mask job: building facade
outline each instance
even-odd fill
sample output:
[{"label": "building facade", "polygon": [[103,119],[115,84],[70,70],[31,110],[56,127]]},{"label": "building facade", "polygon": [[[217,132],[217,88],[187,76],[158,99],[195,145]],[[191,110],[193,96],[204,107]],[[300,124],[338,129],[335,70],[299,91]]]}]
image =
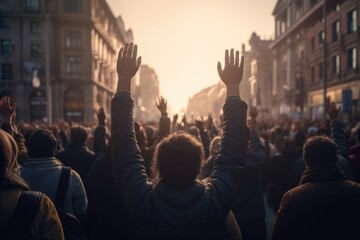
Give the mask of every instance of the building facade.
[{"label": "building facade", "polygon": [[160,95],[159,90],[159,84],[158,77],[154,69],[147,65],[141,65],[140,68],[139,81],[139,85],[136,85],[136,93],[134,96],[134,100],[136,101],[135,118],[136,119],[147,122],[151,121],[155,121],[157,122],[160,116],[160,113],[155,104],[158,100]]},{"label": "building facade", "polygon": [[273,58],[272,53],[269,48],[269,46],[272,42],[272,40],[261,40],[259,36],[255,33],[253,33],[249,41],[250,49],[247,53],[247,57],[249,58],[250,66],[250,77],[243,80],[248,80],[250,84],[250,90],[249,105],[255,106],[265,115],[269,115],[273,107],[272,102],[272,73],[273,71],[272,66]]},{"label": "building facade", "polygon": [[337,103],[342,105],[345,120],[352,120],[360,115],[359,104],[360,79],[359,62],[359,48],[360,38],[359,27],[360,23],[358,15],[360,5],[358,0],[278,0],[273,13],[275,20],[275,40],[270,46],[274,56],[273,67],[273,113],[275,117],[283,113],[293,116],[303,116],[315,119],[324,117],[324,85],[326,89],[326,95]]},{"label": "building facade", "polygon": [[132,30],[126,30],[121,17],[115,17],[105,0],[63,0],[59,1],[39,0],[0,0],[0,96],[9,95],[17,102],[18,110],[18,118],[27,121],[33,121],[38,120],[48,122],[59,119],[87,123],[92,123],[95,119],[95,114],[99,107],[104,107],[106,112],[109,113],[110,101],[115,91],[117,53],[120,47],[133,40]]}]

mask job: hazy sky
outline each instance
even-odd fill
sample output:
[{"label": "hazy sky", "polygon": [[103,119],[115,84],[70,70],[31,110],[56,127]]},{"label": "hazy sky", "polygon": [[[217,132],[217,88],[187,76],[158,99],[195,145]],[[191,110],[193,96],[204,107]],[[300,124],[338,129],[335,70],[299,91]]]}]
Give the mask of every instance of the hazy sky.
[{"label": "hazy sky", "polygon": [[223,61],[224,52],[225,48],[234,48],[240,50],[243,42],[247,45],[252,32],[256,32],[262,37],[271,38],[274,34],[274,19],[271,14],[276,4],[276,0],[126,0],[107,0],[114,14],[122,16],[126,27],[133,30],[135,42],[139,47],[139,53],[142,57],[142,63],[147,64],[155,70],[159,78],[161,95],[168,99],[168,103],[176,112],[187,106],[188,98],[202,89],[219,81],[216,66],[218,60]]}]

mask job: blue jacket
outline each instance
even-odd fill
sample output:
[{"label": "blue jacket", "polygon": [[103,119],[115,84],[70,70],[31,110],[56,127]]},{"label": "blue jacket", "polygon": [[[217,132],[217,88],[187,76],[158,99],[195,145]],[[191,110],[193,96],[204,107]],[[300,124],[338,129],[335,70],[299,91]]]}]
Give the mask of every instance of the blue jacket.
[{"label": "blue jacket", "polygon": [[155,186],[146,174],[144,163],[137,145],[134,131],[133,112],[134,103],[129,93],[117,93],[113,99],[111,107],[112,131],[112,149],[113,171],[118,190],[121,194],[123,203],[135,222],[139,239],[224,239],[226,219],[238,190],[238,183],[242,173],[247,142],[246,135],[246,119],[247,105],[237,97],[228,98],[224,106],[224,130],[220,154],[215,161],[214,171],[207,186],[202,181],[196,181],[192,186],[180,191],[169,188],[161,181]]}]

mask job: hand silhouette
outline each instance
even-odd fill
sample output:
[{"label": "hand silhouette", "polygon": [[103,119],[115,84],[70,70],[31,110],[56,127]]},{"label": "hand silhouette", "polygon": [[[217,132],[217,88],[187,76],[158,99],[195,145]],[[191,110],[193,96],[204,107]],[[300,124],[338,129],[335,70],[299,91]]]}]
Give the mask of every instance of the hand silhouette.
[{"label": "hand silhouette", "polygon": [[239,85],[242,79],[243,73],[244,62],[244,58],[242,55],[241,59],[241,63],[239,65],[239,51],[236,51],[236,55],[234,58],[234,49],[231,49],[229,58],[229,50],[225,50],[225,66],[223,70],[220,62],[219,61],[217,67],[219,76],[226,86],[227,90],[227,96],[240,96],[239,89]]},{"label": "hand silhouette", "polygon": [[165,116],[166,118],[167,114],[167,102],[161,95],[156,103],[155,103],[157,107],[161,113],[161,116]]},{"label": "hand silhouette", "polygon": [[100,125],[104,125],[105,124],[106,116],[104,110],[104,108],[102,107],[98,110],[97,115],[98,121]]},{"label": "hand silhouette", "polygon": [[120,49],[117,61],[118,84],[117,91],[117,92],[121,91],[130,92],[131,86],[131,80],[135,75],[139,68],[141,64],[141,57],[137,57],[137,46],[132,43],[126,45]]},{"label": "hand silhouette", "polygon": [[3,118],[3,122],[10,123],[10,125],[15,117],[16,111],[16,103],[13,103],[11,106],[10,99],[8,96],[4,96],[0,101],[0,113]]}]

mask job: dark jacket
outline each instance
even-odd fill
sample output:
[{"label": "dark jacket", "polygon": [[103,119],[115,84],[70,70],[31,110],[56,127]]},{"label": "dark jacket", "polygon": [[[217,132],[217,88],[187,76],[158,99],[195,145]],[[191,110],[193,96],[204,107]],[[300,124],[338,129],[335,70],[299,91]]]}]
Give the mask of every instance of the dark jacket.
[{"label": "dark jacket", "polygon": [[67,148],[63,151],[58,153],[56,157],[66,166],[70,167],[78,173],[83,181],[84,181],[92,163],[94,162],[95,156],[94,152],[90,151],[85,145],[70,143]]},{"label": "dark jacket", "polygon": [[237,97],[227,98],[224,108],[224,131],[221,150],[219,155],[215,162],[214,170],[208,186],[198,180],[191,186],[180,191],[169,188],[166,184],[161,181],[156,185],[152,184],[145,172],[144,163],[135,139],[133,116],[133,110],[134,104],[130,94],[126,93],[117,93],[113,99],[111,108],[112,120],[112,149],[113,171],[118,190],[122,195],[122,200],[136,224],[138,239],[224,239],[226,220],[233,201],[237,193],[239,178],[242,174],[244,163],[244,154],[246,150],[246,117],[247,105]]},{"label": "dark jacket", "polygon": [[287,192],[283,198],[275,220],[272,236],[272,240],[291,239],[293,240],[300,239],[359,239],[360,233],[359,227],[360,225],[360,184],[354,182],[346,179],[344,175],[337,166],[330,166],[319,169],[305,171],[299,186]]}]

